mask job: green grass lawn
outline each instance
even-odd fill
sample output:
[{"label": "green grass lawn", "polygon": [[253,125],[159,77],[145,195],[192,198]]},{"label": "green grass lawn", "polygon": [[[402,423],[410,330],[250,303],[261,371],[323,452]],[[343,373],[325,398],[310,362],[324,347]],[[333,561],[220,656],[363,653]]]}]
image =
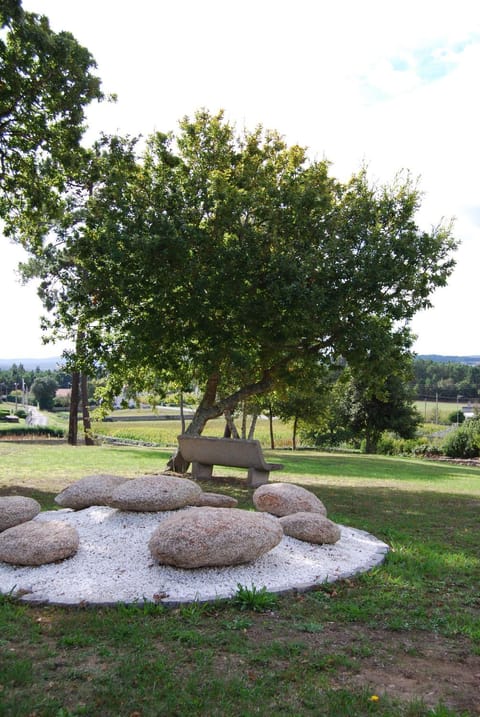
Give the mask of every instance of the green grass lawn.
[{"label": "green grass lawn", "polygon": [[[456,717],[480,714],[480,469],[443,463],[361,455],[276,451],[267,457],[284,463],[284,469],[270,479],[291,480],[315,492],[326,503],[331,519],[371,532],[392,547],[384,564],[368,573],[326,585],[307,593],[279,597],[264,613],[228,602],[209,605],[194,604],[177,609],[148,605],[72,609],[23,605],[4,597],[0,602],[0,715],[140,717],[198,715],[299,715],[411,717]],[[52,508],[55,493],[74,479],[97,471],[131,476],[161,471],[170,452],[164,449],[106,446],[72,448],[64,444],[0,443],[0,494],[19,493],[36,496],[45,508]],[[218,468],[214,490],[236,496],[241,507],[251,507],[251,492],[238,477],[244,473]]]}]

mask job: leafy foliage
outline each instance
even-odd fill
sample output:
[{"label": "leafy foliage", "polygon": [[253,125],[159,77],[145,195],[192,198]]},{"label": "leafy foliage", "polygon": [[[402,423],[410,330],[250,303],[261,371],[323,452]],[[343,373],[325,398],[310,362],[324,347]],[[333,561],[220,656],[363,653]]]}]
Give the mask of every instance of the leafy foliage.
[{"label": "leafy foliage", "polygon": [[364,438],[365,444],[365,449],[367,453],[375,452],[382,432],[386,430],[392,431],[404,439],[413,438],[417,427],[421,421],[421,417],[411,402],[411,398],[401,377],[392,374],[386,379],[383,389],[383,395],[370,394],[360,382],[353,381],[350,385],[347,395],[348,405],[346,409],[348,423],[355,436]]},{"label": "leafy foliage", "polygon": [[454,458],[477,458],[480,454],[480,419],[474,418],[467,421],[458,428],[452,433],[447,436],[444,442],[443,449],[445,455]]},{"label": "leafy foliage", "polygon": [[62,205],[60,193],[65,185],[65,172],[73,174],[80,153],[79,144],[84,128],[84,108],[93,100],[103,99],[99,79],[92,72],[96,66],[91,54],[68,32],[53,33],[46,17],[24,11],[19,0],[8,0],[0,5],[0,75],[2,79],[0,101],[0,216],[4,219],[7,234],[18,237],[28,233],[30,246],[34,241],[39,241],[46,228],[46,223],[52,215],[57,217]]},{"label": "leafy foliage", "polygon": [[[328,175],[328,162],[308,162],[305,150],[297,146],[288,147],[279,134],[259,128],[238,134],[222,115],[202,111],[181,121],[178,135],[157,133],[148,139],[146,151],[137,158],[135,140],[106,137],[89,152],[81,191],[71,191],[66,200],[68,210],[56,224],[57,245],[47,244],[30,267],[31,274],[41,276],[44,303],[56,312],[55,328],[73,335],[81,322],[83,362],[92,366],[101,360],[111,376],[110,392],[106,387],[105,399],[126,383],[137,386],[168,379],[202,386],[203,396],[189,431],[201,432],[206,421],[234,408],[240,401],[298,379],[312,362],[328,365],[342,357],[357,371],[366,366],[372,375],[389,373],[411,343],[407,322],[419,309],[428,306],[431,290],[444,284],[453,267],[451,253],[455,246],[449,227],[441,225],[428,234],[418,229],[414,217],[419,205],[419,191],[408,176],[397,178],[391,186],[372,187],[364,169],[343,185]],[[382,351],[386,343],[392,347],[387,358]]]},{"label": "leafy foliage", "polygon": [[53,378],[37,378],[31,386],[31,391],[39,405],[40,410],[50,410],[53,406],[55,396],[58,385]]},{"label": "leafy foliage", "polygon": [[375,362],[379,367],[376,373],[372,375],[367,366],[354,369],[346,367],[340,372],[337,381],[327,390],[323,414],[312,420],[308,421],[303,433],[317,445],[337,445],[341,442],[353,441],[358,447],[361,443],[367,453],[376,452],[382,432],[388,431],[406,440],[414,437],[421,418],[412,401],[413,395],[408,382],[411,372],[412,359],[408,353],[402,354],[395,345],[385,342],[383,350]]},{"label": "leafy foliage", "polygon": [[457,423],[455,424],[463,423],[465,420],[465,415],[462,410],[458,409],[458,410],[453,411],[449,414],[448,419],[450,423]]}]

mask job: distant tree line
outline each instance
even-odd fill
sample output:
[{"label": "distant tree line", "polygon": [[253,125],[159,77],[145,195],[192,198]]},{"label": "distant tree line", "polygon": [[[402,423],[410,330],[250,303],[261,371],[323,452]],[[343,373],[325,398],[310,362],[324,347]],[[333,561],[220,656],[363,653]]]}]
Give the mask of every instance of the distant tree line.
[{"label": "distant tree line", "polygon": [[449,361],[444,363],[432,360],[416,358],[413,365],[414,375],[412,386],[414,394],[417,400],[433,400],[454,401],[458,398],[465,402],[478,400],[480,393],[480,366],[463,364]]},{"label": "distant tree line", "polygon": [[47,370],[41,370],[39,366],[34,369],[26,369],[22,363],[13,363],[9,369],[0,369],[0,383],[4,393],[10,393],[23,384],[29,387],[39,378],[54,378],[58,388],[69,388],[71,385],[71,374],[62,369],[56,370],[49,369]]},{"label": "distant tree line", "polygon": [[[67,407],[70,402],[69,397],[57,397],[57,389],[72,389],[72,374],[64,369],[52,370],[41,370],[38,366],[35,370],[25,368],[21,363],[13,363],[11,368],[0,370],[0,400],[35,403],[43,410],[50,410],[56,407]],[[88,393],[90,399],[93,395],[94,386],[90,383]]]}]

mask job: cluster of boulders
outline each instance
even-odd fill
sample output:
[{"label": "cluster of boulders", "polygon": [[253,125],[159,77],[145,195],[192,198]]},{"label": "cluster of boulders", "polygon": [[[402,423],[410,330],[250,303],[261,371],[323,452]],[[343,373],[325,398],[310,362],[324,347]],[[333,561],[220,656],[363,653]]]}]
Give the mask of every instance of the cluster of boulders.
[{"label": "cluster of boulders", "polygon": [[325,506],[314,493],[294,484],[280,483],[261,485],[253,494],[253,503],[257,510],[267,512],[278,517],[284,533],[299,540],[317,544],[334,544],[341,538],[341,532],[339,526],[327,518],[327,512]]},{"label": "cluster of boulders", "polygon": [[41,509],[40,504],[32,498],[19,496],[0,497],[0,560],[11,564],[36,566],[65,559],[75,554],[78,548],[79,540],[78,531],[72,526],[61,520],[54,520],[46,522],[34,521]]},{"label": "cluster of boulders", "polygon": [[197,483],[185,478],[172,475],[147,475],[132,479],[111,475],[92,475],[84,478],[70,485],[55,497],[55,502],[62,507],[77,510],[93,506],[108,506],[127,511],[149,512],[173,510],[189,506],[235,507],[237,503],[235,498],[215,493],[204,492]]},{"label": "cluster of boulders", "polygon": [[[312,543],[334,543],[340,539],[340,528],[327,518],[325,506],[312,492],[294,484],[276,483],[262,485],[253,494],[254,511],[238,509],[236,499],[221,494],[204,492],[197,483],[183,477],[172,475],[150,475],[132,479],[109,475],[87,476],[68,487],[54,499],[62,508],[80,510],[94,506],[108,506],[122,511],[155,512],[174,511],[163,519],[150,537],[148,545],[153,558],[159,563],[184,568],[231,566],[256,560],[279,544],[284,535]],[[10,496],[0,498],[0,561],[18,565],[39,565],[64,559],[75,554],[79,544],[78,531],[64,520],[34,521],[40,509],[38,502],[30,498]]]}]

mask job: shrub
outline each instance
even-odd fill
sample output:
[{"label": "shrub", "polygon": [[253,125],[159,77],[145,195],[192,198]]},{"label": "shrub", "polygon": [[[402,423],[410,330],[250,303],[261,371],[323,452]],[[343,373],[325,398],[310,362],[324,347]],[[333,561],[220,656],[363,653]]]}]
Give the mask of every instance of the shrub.
[{"label": "shrub", "polygon": [[476,419],[471,419],[457,429],[446,438],[443,445],[443,451],[448,457],[457,458],[477,458],[480,454],[480,421]]},{"label": "shrub", "polygon": [[457,424],[462,424],[465,420],[465,416],[463,412],[459,409],[458,411],[456,410],[452,412],[448,415],[448,421],[453,424],[459,423]]},{"label": "shrub", "polygon": [[[380,438],[377,445],[376,453],[384,455],[410,455],[415,453],[419,445],[418,443],[418,439],[407,439],[399,437],[392,433],[384,432]],[[420,445],[424,446],[424,441],[422,438]]]},{"label": "shrub", "polygon": [[64,430],[60,428],[54,428],[47,426],[35,426],[17,425],[7,428],[0,428],[0,438],[16,436],[22,437],[23,436],[36,436],[40,437],[63,438],[65,434]]}]

